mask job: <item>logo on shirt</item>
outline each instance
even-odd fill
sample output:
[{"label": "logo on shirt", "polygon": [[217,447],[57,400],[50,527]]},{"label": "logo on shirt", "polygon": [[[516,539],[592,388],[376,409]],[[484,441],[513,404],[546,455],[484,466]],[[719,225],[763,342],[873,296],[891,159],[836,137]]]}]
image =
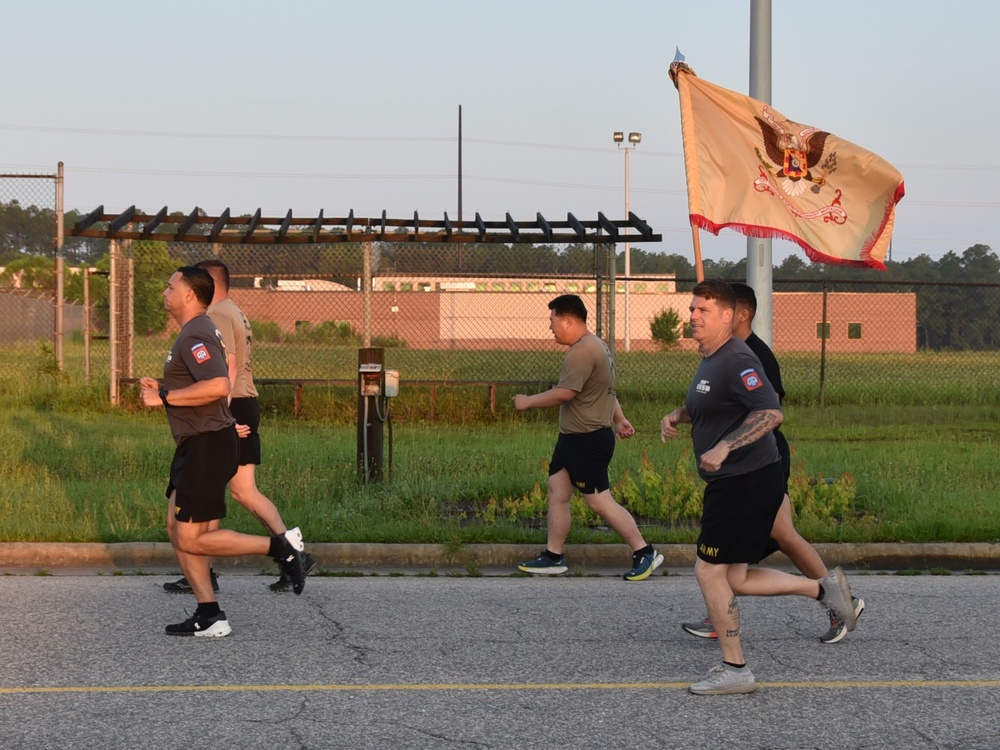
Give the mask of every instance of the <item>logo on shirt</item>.
[{"label": "logo on shirt", "polygon": [[698,392],[702,393],[706,393],[710,392],[711,388],[709,381],[706,379],[702,379],[695,387]]},{"label": "logo on shirt", "polygon": [[763,385],[763,381],[753,368],[750,368],[740,373],[740,377],[744,384],[745,388],[749,391],[755,390],[759,388]]},{"label": "logo on shirt", "polygon": [[210,353],[204,343],[198,343],[190,349],[197,363],[203,363],[211,359]]}]

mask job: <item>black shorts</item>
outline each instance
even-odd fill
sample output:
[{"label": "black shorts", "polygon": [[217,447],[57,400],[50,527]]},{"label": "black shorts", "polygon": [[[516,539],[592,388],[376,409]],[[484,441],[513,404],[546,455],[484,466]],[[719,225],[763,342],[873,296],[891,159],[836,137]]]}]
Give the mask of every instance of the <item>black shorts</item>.
[{"label": "black shorts", "polygon": [[550,462],[549,471],[550,477],[565,468],[574,487],[584,495],[590,495],[610,489],[608,469],[615,447],[615,434],[611,428],[603,428],[590,433],[568,434],[560,433]]},{"label": "black shorts", "polygon": [[230,403],[230,410],[237,423],[249,426],[251,431],[249,436],[239,439],[239,466],[251,464],[261,465],[261,446],[259,434],[260,414],[259,400],[255,397],[247,397],[245,398],[233,398]]},{"label": "black shorts", "polygon": [[769,553],[771,531],[785,492],[785,484],[781,462],[777,462],[747,474],[711,480],[705,488],[701,530],[697,544],[697,555],[701,559],[714,564],[757,563]]},{"label": "black shorts", "polygon": [[170,469],[170,475],[166,495],[168,499],[176,490],[175,507],[175,520],[186,522],[202,522],[221,519],[226,516],[225,492],[228,483],[235,474],[238,467],[238,440],[234,426],[222,430],[195,435],[187,438],[176,448]]}]

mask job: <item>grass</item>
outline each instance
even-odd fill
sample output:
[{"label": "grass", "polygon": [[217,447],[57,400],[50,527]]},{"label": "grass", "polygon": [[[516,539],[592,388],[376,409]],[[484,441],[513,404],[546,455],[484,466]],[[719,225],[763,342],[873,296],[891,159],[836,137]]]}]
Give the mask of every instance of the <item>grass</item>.
[{"label": "grass", "polygon": [[[451,404],[437,406],[445,421],[431,425],[406,406],[407,392],[396,402],[394,433],[395,464],[392,479],[365,488],[356,474],[355,397],[317,389],[307,393],[309,419],[293,420],[264,400],[264,463],[258,474],[261,489],[275,501],[288,522],[302,526],[307,539],[317,542],[434,542],[456,547],[481,542],[542,543],[545,521],[518,523],[469,521],[448,510],[461,502],[475,507],[493,500],[518,499],[545,485],[545,469],[556,433],[555,411],[517,415],[502,398],[496,415],[483,407],[481,394],[456,390]],[[838,542],[897,541],[997,541],[1000,534],[1000,505],[994,501],[1000,473],[995,457],[1000,429],[1000,407],[989,405],[791,405],[786,408],[786,430],[799,471],[831,477],[852,474],[857,485],[851,514],[834,520],[800,519],[797,526],[810,540]],[[59,384],[38,376],[0,393],[0,538],[4,541],[165,541],[163,492],[173,445],[162,412],[110,407],[102,388]],[[619,442],[612,468],[612,482],[641,473],[644,455],[659,472],[677,465],[690,440],[659,442],[659,418],[678,403],[677,397],[647,395],[622,402],[638,433],[633,439]],[[643,531],[651,542],[690,543],[697,533],[691,524],[648,523]],[[602,528],[577,525],[571,543],[620,541]],[[240,507],[230,502],[229,528],[258,533],[259,525]]]}]

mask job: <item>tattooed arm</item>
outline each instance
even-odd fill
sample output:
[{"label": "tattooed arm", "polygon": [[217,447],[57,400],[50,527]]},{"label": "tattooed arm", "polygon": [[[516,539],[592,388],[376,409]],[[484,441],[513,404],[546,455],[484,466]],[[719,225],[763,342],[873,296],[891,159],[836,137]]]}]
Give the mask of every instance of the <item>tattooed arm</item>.
[{"label": "tattooed arm", "polygon": [[726,459],[732,451],[750,444],[756,441],[779,426],[784,418],[780,409],[752,411],[741,424],[700,457],[700,465],[706,472],[714,472],[719,470]]}]

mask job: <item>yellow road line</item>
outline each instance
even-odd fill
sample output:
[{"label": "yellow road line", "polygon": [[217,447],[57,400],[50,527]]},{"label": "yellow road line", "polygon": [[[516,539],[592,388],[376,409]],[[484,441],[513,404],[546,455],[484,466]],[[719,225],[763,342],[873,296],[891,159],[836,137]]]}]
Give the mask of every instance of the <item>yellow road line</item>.
[{"label": "yellow road line", "polygon": [[[392,691],[404,692],[419,691],[510,691],[626,690],[673,689],[687,688],[690,682],[594,683],[521,683],[493,684],[489,683],[369,684],[257,685],[173,685],[9,687],[0,687],[0,695],[83,693],[101,694],[105,693],[220,692],[307,692]],[[1000,688],[1000,680],[845,680],[841,681],[783,681],[758,683],[763,688],[828,689],[874,688]]]}]

